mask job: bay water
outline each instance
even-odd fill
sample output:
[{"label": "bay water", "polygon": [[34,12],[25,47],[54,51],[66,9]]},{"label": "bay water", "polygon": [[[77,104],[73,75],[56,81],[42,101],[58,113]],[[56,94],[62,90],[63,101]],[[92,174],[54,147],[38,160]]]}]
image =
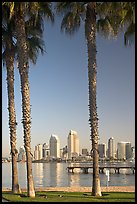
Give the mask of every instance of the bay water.
[{"label": "bay water", "polygon": [[[74,173],[68,173],[67,166],[68,168],[68,163],[61,162],[59,163],[55,162],[51,162],[49,163],[33,163],[32,166],[34,182],[35,187],[55,187],[76,186],[91,187],[92,185],[92,179],[93,175],[90,169],[88,174],[85,174],[79,170],[75,170]],[[112,171],[110,174],[108,185],[111,186],[135,186],[135,176],[130,169],[121,169],[119,174]],[[12,171],[11,167],[12,167],[11,163],[2,163],[2,187],[6,188],[11,188],[11,175]],[[19,184],[21,188],[26,188],[27,184],[26,173],[26,163],[18,163]],[[107,177],[105,173],[100,173],[100,176],[101,186],[106,186],[107,184]]]}]

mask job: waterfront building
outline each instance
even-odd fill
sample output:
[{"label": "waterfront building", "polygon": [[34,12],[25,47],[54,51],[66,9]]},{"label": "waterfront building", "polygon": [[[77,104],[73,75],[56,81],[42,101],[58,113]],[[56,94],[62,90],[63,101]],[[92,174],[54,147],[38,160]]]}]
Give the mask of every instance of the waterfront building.
[{"label": "waterfront building", "polygon": [[134,146],[130,149],[132,149],[132,158],[135,159],[135,147]]},{"label": "waterfront building", "polygon": [[132,143],[128,142],[126,144],[126,159],[128,159],[132,158],[132,151],[131,144]]},{"label": "waterfront building", "polygon": [[50,156],[54,158],[60,158],[60,141],[57,135],[52,134],[50,138],[49,144],[50,146]]},{"label": "waterfront building", "polygon": [[22,146],[19,148],[18,161],[25,161],[26,159],[25,150],[24,146]]},{"label": "waterfront building", "polygon": [[114,139],[112,136],[110,139],[109,137],[108,144],[108,158],[111,159],[115,158],[115,152],[116,154],[115,147]]},{"label": "waterfront building", "polygon": [[61,148],[60,151],[60,158],[63,158],[63,148]]},{"label": "waterfront building", "polygon": [[68,149],[67,144],[64,148],[63,146],[62,157],[62,158],[67,159],[68,157]]},{"label": "waterfront building", "polygon": [[34,155],[34,159],[37,160],[41,160],[43,158],[43,154],[41,153],[43,153],[42,148],[42,144],[39,144],[35,146]]},{"label": "waterfront building", "polygon": [[117,157],[118,159],[122,159],[126,160],[126,142],[118,142],[117,145]]},{"label": "waterfront building", "polygon": [[42,149],[43,155],[42,155],[44,160],[45,159],[48,157],[49,157],[50,153],[49,146],[47,143],[44,143]]},{"label": "waterfront building", "polygon": [[132,158],[132,152],[131,143],[129,142],[119,142],[117,145],[117,158],[120,159],[124,159],[124,160]]},{"label": "waterfront building", "polygon": [[68,137],[68,159],[71,159],[78,156],[79,154],[79,139],[76,131],[70,130]]},{"label": "waterfront building", "polygon": [[82,151],[82,155],[84,156],[88,156],[88,150],[85,148],[83,148]]},{"label": "waterfront building", "polygon": [[107,144],[103,143],[98,145],[99,155],[100,158],[106,158],[106,145]]}]

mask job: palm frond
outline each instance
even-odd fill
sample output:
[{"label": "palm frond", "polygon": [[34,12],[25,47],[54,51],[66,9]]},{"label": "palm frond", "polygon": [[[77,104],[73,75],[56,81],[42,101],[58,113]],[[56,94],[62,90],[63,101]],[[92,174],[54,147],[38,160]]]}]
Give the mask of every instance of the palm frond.
[{"label": "palm frond", "polygon": [[113,39],[115,35],[114,32],[113,28],[111,24],[112,23],[110,23],[108,18],[103,18],[105,19],[99,19],[97,22],[97,29],[98,33],[102,35],[106,38],[110,38],[113,37]]},{"label": "palm frond", "polygon": [[30,61],[34,64],[36,64],[37,58],[40,51],[42,55],[46,52],[46,50],[45,45],[43,40],[37,37],[33,37],[35,36],[32,37],[27,39],[28,51]]},{"label": "palm frond", "polygon": [[124,35],[124,40],[125,46],[130,45],[132,45],[135,41],[135,24],[133,23],[131,23],[126,30],[126,31]]},{"label": "palm frond", "polygon": [[75,17],[72,12],[68,12],[64,18],[63,19],[61,25],[61,31],[64,31],[69,34],[72,34],[79,29],[80,25],[80,20],[79,15],[75,15]]},{"label": "palm frond", "polygon": [[85,4],[84,6],[83,2],[58,2],[55,7],[56,9],[56,13],[59,14],[63,15],[63,19],[61,23],[61,31],[65,31],[66,34],[70,34],[70,35],[74,34],[74,32],[78,30],[80,26],[81,20],[85,20]]}]

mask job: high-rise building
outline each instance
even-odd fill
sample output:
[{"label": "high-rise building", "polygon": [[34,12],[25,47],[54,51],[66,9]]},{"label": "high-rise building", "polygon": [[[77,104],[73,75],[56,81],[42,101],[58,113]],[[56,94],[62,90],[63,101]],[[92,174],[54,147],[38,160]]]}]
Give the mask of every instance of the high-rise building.
[{"label": "high-rise building", "polygon": [[85,148],[82,149],[82,154],[83,156],[87,156],[88,154],[88,150]]},{"label": "high-rise building", "polygon": [[18,159],[18,161],[25,161],[26,159],[25,150],[24,146],[21,146],[19,150]]},{"label": "high-rise building", "polygon": [[64,147],[63,148],[62,157],[66,159],[68,158],[68,149],[67,145]]},{"label": "high-rise building", "polygon": [[132,149],[132,159],[135,159],[135,147],[134,146],[130,149]]},{"label": "high-rise building", "polygon": [[126,159],[128,159],[132,158],[132,153],[131,142],[127,142],[126,145]]},{"label": "high-rise building", "polygon": [[49,144],[50,146],[50,155],[51,157],[60,158],[60,141],[57,135],[53,135],[53,133],[50,138]]},{"label": "high-rise building", "polygon": [[117,145],[117,158],[120,159],[128,159],[132,158],[132,152],[131,143],[129,142],[119,142]]},{"label": "high-rise building", "polygon": [[118,142],[117,145],[117,158],[120,159],[126,159],[126,142]]},{"label": "high-rise building", "polygon": [[42,148],[43,154],[43,159],[47,158],[48,156],[49,158],[50,153],[49,149],[49,145],[46,143],[44,143]]},{"label": "high-rise building", "polygon": [[44,157],[43,156],[42,152],[43,154],[42,149],[42,144],[39,144],[35,146],[34,155],[34,159],[36,160],[40,160]]},{"label": "high-rise building", "polygon": [[110,159],[115,158],[115,152],[116,154],[115,147],[114,139],[112,136],[108,141],[108,158]]},{"label": "high-rise building", "polygon": [[68,159],[72,159],[73,157],[77,157],[79,154],[79,139],[76,131],[70,130],[68,137]]},{"label": "high-rise building", "polygon": [[105,158],[106,156],[106,145],[107,144],[103,143],[98,145],[99,155],[100,158]]}]

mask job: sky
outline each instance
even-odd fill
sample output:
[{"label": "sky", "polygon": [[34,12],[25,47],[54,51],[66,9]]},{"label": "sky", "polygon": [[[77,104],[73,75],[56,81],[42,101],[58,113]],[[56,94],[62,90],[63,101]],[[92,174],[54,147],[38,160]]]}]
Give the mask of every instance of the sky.
[{"label": "sky", "polygon": [[[46,48],[46,52],[43,56],[39,55],[36,65],[30,64],[29,76],[30,88],[31,118],[32,118],[31,135],[31,143],[32,151],[34,150],[34,146],[38,144],[48,143],[51,135],[54,134],[58,136],[60,140],[61,147],[67,146],[67,137],[71,129],[77,131],[80,143],[80,150],[83,148],[91,149],[90,132],[89,124],[88,97],[88,62],[87,47],[84,32],[84,24],[82,24],[78,32],[76,32],[72,37],[60,32],[60,22],[61,18],[57,17],[53,26],[49,22],[45,22],[44,37]],[[104,143],[108,144],[108,139],[113,136],[116,146],[119,141],[131,142],[132,147],[135,145],[135,46],[125,47],[122,33],[118,36],[117,40],[112,39],[110,40],[104,38],[97,34],[97,111],[99,119],[99,143]],[[8,121],[8,104],[7,95],[6,70],[4,67],[2,70],[2,156],[9,156],[10,150],[10,145]],[[17,149],[23,145],[23,129],[21,121],[22,115],[20,77],[17,68],[15,68],[15,101],[16,115],[18,124],[17,129]]]}]

